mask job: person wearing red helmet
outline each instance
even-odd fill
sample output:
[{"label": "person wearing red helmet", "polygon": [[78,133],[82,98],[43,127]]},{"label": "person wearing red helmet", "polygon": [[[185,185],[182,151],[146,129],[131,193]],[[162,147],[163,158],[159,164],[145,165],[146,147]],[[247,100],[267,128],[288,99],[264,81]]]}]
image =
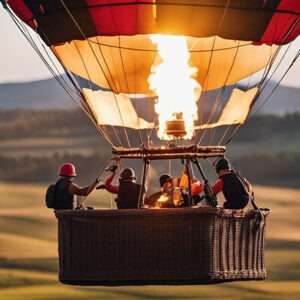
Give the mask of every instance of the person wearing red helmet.
[{"label": "person wearing red helmet", "polygon": [[98,178],[89,186],[85,187],[81,187],[73,182],[74,178],[77,176],[75,166],[71,163],[65,163],[60,166],[58,174],[60,178],[56,184],[55,199],[55,205],[54,209],[58,210],[61,209],[74,209],[78,208],[77,197],[75,196],[81,196],[85,197],[89,195],[94,189],[100,181]]}]

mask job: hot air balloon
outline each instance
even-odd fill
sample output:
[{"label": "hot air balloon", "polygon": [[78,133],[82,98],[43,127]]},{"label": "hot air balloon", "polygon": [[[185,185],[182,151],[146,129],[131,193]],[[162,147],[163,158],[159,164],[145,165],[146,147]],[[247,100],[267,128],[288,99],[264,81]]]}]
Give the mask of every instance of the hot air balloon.
[{"label": "hot air balloon", "polygon": [[[49,1],[1,0],[16,24],[55,75],[55,64],[49,62],[49,48],[66,71],[68,81],[59,79],[60,83],[85,112],[112,148],[113,154],[122,159],[138,159],[144,162],[142,183],[144,187],[151,160],[182,159],[188,170],[194,163],[204,181],[208,181],[198,160],[213,157],[223,157],[227,144],[249,116],[273,75],[281,47],[293,41],[300,33],[300,2],[284,0],[251,0],[247,1],[227,0],[174,0],[135,0],[55,0]],[[201,283],[243,279],[265,279],[266,273],[263,256],[265,221],[268,210],[256,209],[249,212],[232,212],[219,208],[195,209],[191,208],[158,210],[58,212],[59,226],[60,279],[64,283],[84,284]],[[32,36],[36,32],[48,48],[37,47]],[[143,207],[144,194],[140,193],[139,208]],[[286,68],[286,73],[298,57],[299,52]],[[189,189],[191,194],[190,176]]]}]

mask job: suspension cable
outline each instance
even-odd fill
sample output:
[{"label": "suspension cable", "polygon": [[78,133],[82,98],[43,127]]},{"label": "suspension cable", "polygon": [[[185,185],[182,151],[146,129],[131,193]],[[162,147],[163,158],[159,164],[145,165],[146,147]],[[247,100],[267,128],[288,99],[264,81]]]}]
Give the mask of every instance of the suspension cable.
[{"label": "suspension cable", "polygon": [[[13,13],[8,6],[7,9],[9,15],[21,33],[35,52],[42,61],[54,78],[65,91],[73,101],[81,107],[83,108],[80,104],[74,97],[71,92],[74,92],[74,90],[69,91],[70,87],[65,85],[64,82],[66,81],[61,81],[60,79],[60,75],[55,73],[55,71],[50,65],[46,59],[45,59],[31,36],[29,32],[19,20],[15,17]],[[98,128],[94,122],[94,121],[86,111],[84,108],[83,110],[89,118],[94,124],[96,128],[97,130]],[[112,147],[114,145],[113,144],[109,138],[104,134],[103,135],[109,144],[110,143]],[[70,80],[71,83],[75,86],[73,82]],[[82,95],[79,96],[82,97]]]},{"label": "suspension cable", "polygon": [[[226,4],[220,20],[218,24],[217,31],[212,44],[212,48],[210,54],[208,69],[206,73],[204,84],[203,91],[206,91],[207,89],[209,78],[211,65],[213,57],[214,51],[213,52],[215,45],[217,36],[220,30],[223,23],[229,7],[231,0],[226,0]],[[197,140],[196,144],[200,144],[202,139],[202,133],[199,139],[199,136],[200,132],[196,134],[196,136],[195,140]],[[201,115],[200,122],[203,123],[203,114],[204,112],[202,110]],[[198,100],[201,101],[201,98]]]},{"label": "suspension cable", "polygon": [[[108,72],[111,78],[111,83],[109,80],[95,52],[89,41],[86,36],[81,27],[65,3],[64,0],[60,0],[61,3],[68,14],[72,21],[79,31],[80,33],[87,42],[91,51],[96,59],[97,63],[101,70],[107,82],[107,83],[112,91],[114,90],[117,91],[117,89],[111,73],[100,46],[100,53]],[[129,147],[131,148],[131,144],[128,136],[124,121],[119,105],[116,95],[113,93],[114,97],[119,113],[121,119],[123,124],[123,127],[127,141]],[[111,84],[112,82],[115,87],[116,88],[112,88]]]},{"label": "suspension cable", "polygon": [[35,52],[37,55],[43,62],[47,68],[48,70],[54,78],[62,87],[70,97],[71,99],[76,101],[68,89],[61,81],[55,72],[42,55],[40,51],[30,35],[19,21],[8,8],[8,12],[12,20],[15,24],[21,33]]},{"label": "suspension cable", "polygon": [[300,55],[300,50],[299,50],[288,67],[287,69],[281,77],[279,81],[276,84],[265,98],[258,108],[254,111],[254,114],[258,112],[270,99],[270,98],[274,93],[282,81],[293,66],[298,59]]},{"label": "suspension cable", "polygon": [[[276,90],[280,84],[281,82],[287,74],[297,60],[298,59],[300,50],[299,51],[294,58],[288,68],[279,81],[271,91],[264,101],[263,100],[263,105],[260,106],[252,115],[252,116],[255,114],[265,105]],[[290,35],[298,24],[300,20],[300,19],[299,15],[294,21],[290,26],[285,35],[283,41],[287,41]],[[229,137],[225,143],[225,145],[226,145],[231,142],[231,141],[241,127],[242,124],[239,124],[232,133]],[[259,97],[260,93],[257,93],[252,104],[252,106],[254,105]],[[279,63],[283,63],[281,59]],[[264,89],[266,85],[262,88]],[[271,68],[269,68],[270,72]],[[276,71],[278,68],[277,66]],[[266,79],[267,75],[265,78]]]},{"label": "suspension cable", "polygon": [[[223,94],[226,87],[227,82],[230,76],[237,58],[238,50],[240,48],[237,48],[230,67],[226,77],[224,83],[217,96],[214,102],[214,104],[211,113],[209,114],[208,123],[209,123],[214,115],[216,108],[217,110],[217,105],[222,97]],[[197,143],[198,144],[200,144],[204,137],[208,129],[204,129],[203,133],[201,134],[200,138]]]},{"label": "suspension cable", "polygon": [[[91,77],[89,71],[83,58],[79,49],[78,48],[77,44],[74,40],[73,45],[74,43],[74,48],[75,48],[82,63],[87,76],[89,80],[88,82],[90,89],[92,89],[91,84]],[[113,133],[114,133],[118,143],[120,144],[118,145],[122,145],[122,143],[119,136],[118,135],[114,129]],[[96,125],[100,127],[98,128],[102,128],[100,124],[99,126],[98,124]],[[84,97],[83,98],[84,100]],[[84,102],[85,104],[85,101]]]},{"label": "suspension cable", "polygon": [[[267,65],[265,67],[260,80],[259,81],[258,86],[258,90],[254,96],[254,100],[255,99],[263,87],[263,83],[266,79],[271,69],[271,66],[275,61],[274,57],[276,57],[279,51],[278,47],[273,55],[272,50],[271,48],[270,50],[270,54]],[[221,137],[218,143],[219,146],[224,140],[229,131],[231,131],[232,127],[235,127],[243,124],[234,124],[227,126],[227,127],[224,133]],[[249,79],[248,82],[248,86],[249,88],[250,80],[251,78],[253,74],[252,74]]]}]

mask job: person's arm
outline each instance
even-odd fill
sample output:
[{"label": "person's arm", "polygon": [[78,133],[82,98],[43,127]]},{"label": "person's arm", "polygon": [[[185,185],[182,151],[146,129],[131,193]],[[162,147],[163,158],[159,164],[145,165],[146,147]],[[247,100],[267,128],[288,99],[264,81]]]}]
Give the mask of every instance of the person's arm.
[{"label": "person's arm", "polygon": [[106,190],[110,192],[110,193],[117,194],[118,194],[119,190],[119,186],[117,185],[113,185],[112,182],[116,174],[114,171],[109,178],[108,177],[105,183],[105,186]]},{"label": "person's arm", "polygon": [[212,189],[215,195],[216,195],[222,191],[224,186],[223,180],[222,179],[218,179],[213,186]]},{"label": "person's arm", "polygon": [[[215,195],[216,195],[223,190],[223,181],[222,179],[218,179],[212,187],[212,189]],[[199,193],[203,192],[204,188],[204,184],[202,182],[201,184],[197,184],[197,194],[201,194]],[[192,185],[192,190],[193,188],[193,183]],[[196,191],[196,187],[195,185],[195,189]]]},{"label": "person's arm", "polygon": [[68,188],[70,193],[74,195],[82,196],[87,197],[95,188],[99,182],[99,181],[97,178],[90,186],[84,187],[83,188],[74,183],[71,183]]}]

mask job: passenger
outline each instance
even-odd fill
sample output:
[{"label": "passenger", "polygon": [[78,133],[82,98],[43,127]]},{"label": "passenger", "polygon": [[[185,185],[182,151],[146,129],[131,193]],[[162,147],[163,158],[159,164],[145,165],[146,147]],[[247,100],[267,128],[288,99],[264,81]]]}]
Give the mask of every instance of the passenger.
[{"label": "passenger", "polygon": [[218,160],[215,166],[216,171],[219,176],[218,180],[215,183],[212,187],[213,191],[216,195],[222,191],[224,195],[225,201],[223,206],[227,209],[242,209],[246,207],[250,199],[253,190],[251,185],[246,179],[242,177],[231,169],[229,162],[224,158],[220,158],[222,159]]},{"label": "passenger", "polygon": [[161,197],[159,198],[157,203],[159,207],[164,208],[172,208],[176,207],[178,203],[181,199],[181,192],[180,194],[176,193],[176,187],[174,183],[176,179],[166,174],[160,176],[159,181],[161,189]]},{"label": "passenger", "polygon": [[66,163],[61,166],[59,170],[59,174],[60,178],[56,184],[54,209],[58,210],[65,209],[73,209],[80,208],[84,204],[79,204],[77,200],[77,196],[81,196],[85,197],[89,195],[100,181],[98,178],[89,186],[83,188],[79,186],[73,182],[74,178],[78,175],[76,173],[75,166],[71,163]]},{"label": "passenger", "polygon": [[113,185],[113,181],[115,177],[117,167],[109,169],[112,173],[110,177],[106,180],[105,185],[106,190],[112,193],[117,195],[116,201],[118,209],[131,209],[138,208],[138,203],[141,189],[141,185],[136,183],[136,178],[134,170],[131,168],[126,168],[121,172],[118,185]]},{"label": "passenger", "polygon": [[[161,188],[160,191],[157,192],[151,195],[145,200],[145,204],[149,205],[150,207],[167,208],[173,208],[175,207],[175,203],[177,203],[177,199],[175,191],[174,182],[174,177],[173,179],[170,175],[164,174],[162,175],[161,175],[159,179],[159,183]],[[181,199],[181,194],[180,197]]]}]

